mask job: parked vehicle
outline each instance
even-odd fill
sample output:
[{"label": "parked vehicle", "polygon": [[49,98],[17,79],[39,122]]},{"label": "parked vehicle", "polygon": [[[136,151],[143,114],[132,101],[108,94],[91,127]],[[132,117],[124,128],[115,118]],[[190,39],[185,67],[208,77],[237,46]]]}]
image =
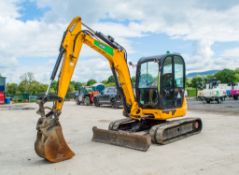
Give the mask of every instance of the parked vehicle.
[{"label": "parked vehicle", "polygon": [[89,105],[93,104],[93,100],[95,95],[99,94],[99,91],[93,91],[91,87],[83,87],[79,88],[79,89],[78,93],[76,97],[76,101],[78,105]]},{"label": "parked vehicle", "polygon": [[233,86],[230,92],[230,93],[234,100],[238,100],[239,98],[239,83],[235,86]]},{"label": "parked vehicle", "polygon": [[226,97],[230,97],[231,96],[231,92],[232,86],[229,84],[223,83],[225,84],[218,84],[218,88],[223,90],[223,94],[224,93]]},{"label": "parked vehicle", "polygon": [[202,90],[198,91],[198,93],[197,95],[199,100],[204,101],[209,104],[210,103],[213,101],[217,101],[215,102],[220,103],[225,100],[226,96],[226,89],[221,87],[220,85],[219,87],[219,82],[217,80],[213,79],[212,79],[206,84],[206,88]]},{"label": "parked vehicle", "polygon": [[114,87],[108,87],[103,90],[101,94],[96,95],[94,98],[94,103],[96,107],[98,107],[104,104],[110,105],[115,108],[118,108],[121,104],[121,102],[119,94],[117,93],[117,89]]},{"label": "parked vehicle", "polygon": [[80,87],[77,94],[76,93],[76,97],[75,99],[77,104],[80,105],[88,105],[86,106],[93,104],[94,100],[94,97],[103,91],[105,87],[104,86],[103,84],[99,83],[95,83],[94,85],[90,86],[84,86]]}]

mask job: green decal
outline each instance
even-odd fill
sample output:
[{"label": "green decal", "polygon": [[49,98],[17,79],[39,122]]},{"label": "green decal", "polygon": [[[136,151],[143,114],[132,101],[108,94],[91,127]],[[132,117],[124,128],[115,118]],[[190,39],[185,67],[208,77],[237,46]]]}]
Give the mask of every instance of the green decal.
[{"label": "green decal", "polygon": [[110,55],[113,56],[113,48],[112,48],[109,46],[100,42],[101,41],[95,40],[94,41],[94,45],[96,46]]}]

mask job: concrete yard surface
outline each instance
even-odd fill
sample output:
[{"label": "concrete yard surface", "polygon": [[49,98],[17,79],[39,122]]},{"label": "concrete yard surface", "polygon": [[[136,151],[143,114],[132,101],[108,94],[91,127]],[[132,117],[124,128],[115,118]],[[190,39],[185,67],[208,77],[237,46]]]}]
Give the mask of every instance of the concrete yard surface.
[{"label": "concrete yard surface", "polygon": [[212,103],[208,104],[205,102],[204,101],[188,100],[188,106],[189,110],[200,111],[210,112],[215,113],[224,113],[224,115],[239,115],[239,100],[226,99],[226,100],[219,104],[218,105],[215,101]]},{"label": "concrete yard surface", "polygon": [[194,117],[201,117],[204,125],[201,133],[173,143],[164,146],[152,145],[147,152],[142,152],[116,146],[93,142],[91,141],[92,135],[92,127],[97,126],[100,128],[107,128],[110,121],[122,118],[122,110],[105,107],[97,108],[93,106],[78,106],[72,102],[66,102],[60,119],[63,129],[65,137],[69,145],[76,154],[71,160],[53,164],[46,161],[36,155],[33,147],[36,135],[36,123],[39,117],[36,113],[37,104],[26,104],[24,110],[19,109],[0,108],[0,137],[1,141],[0,148],[0,175],[82,175],[120,175],[124,174],[137,175],[212,175],[222,175],[239,175],[239,114],[208,113],[203,111],[189,111],[187,116]]}]

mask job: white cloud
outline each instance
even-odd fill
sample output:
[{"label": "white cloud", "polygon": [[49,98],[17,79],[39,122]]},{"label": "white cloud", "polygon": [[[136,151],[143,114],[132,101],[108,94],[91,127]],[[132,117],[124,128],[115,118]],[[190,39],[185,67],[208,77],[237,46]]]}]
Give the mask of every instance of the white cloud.
[{"label": "white cloud", "polygon": [[[45,15],[44,20],[49,21],[69,21],[73,16],[81,15],[84,21],[91,24],[98,21],[103,18],[110,17],[120,21],[125,19],[130,20],[136,20],[141,22],[134,26],[140,32],[164,32],[172,36],[185,39],[198,40],[205,38],[215,41],[225,41],[238,40],[239,36],[237,30],[239,25],[237,21],[239,17],[238,12],[239,6],[238,4],[224,10],[217,10],[204,8],[200,8],[201,1],[184,0],[179,2],[171,1],[156,1],[152,0],[144,1],[133,0],[129,1],[103,0],[100,1],[94,0],[82,2],[77,0],[60,1],[38,0],[38,3],[42,6],[50,6],[52,10]],[[207,2],[203,2],[204,6],[218,6],[213,3]],[[109,23],[108,28],[113,24]],[[220,5],[220,2],[216,3]]]},{"label": "white cloud", "polygon": [[8,18],[8,17],[13,18],[19,17],[20,14],[18,12],[18,6],[17,8],[16,3],[18,1],[14,0],[1,0],[0,3],[0,16]]},{"label": "white cloud", "polygon": [[[225,50],[222,55],[224,57],[226,57],[231,58],[229,57],[235,58],[235,56],[238,60],[239,58],[239,47],[235,48],[233,48]],[[238,66],[239,68],[239,65]]]},{"label": "white cloud", "polygon": [[[71,18],[78,15],[82,16],[84,22],[96,29],[111,35],[128,50],[129,54],[137,51],[130,39],[137,37],[141,37],[147,34],[164,33],[173,38],[177,38],[185,40],[192,40],[198,43],[193,56],[187,53],[183,53],[188,64],[187,66],[189,70],[199,70],[207,68],[234,66],[233,64],[225,62],[222,58],[217,58],[212,47],[214,43],[218,42],[239,41],[239,34],[238,30],[239,26],[239,3],[232,1],[223,2],[191,0],[174,1],[134,0],[129,1],[125,0],[120,1],[116,0],[103,0],[99,1],[95,0],[82,1],[76,0],[54,0],[36,0],[38,7],[48,7],[51,9],[39,20],[33,20],[24,22],[18,19],[21,15],[19,11],[20,0],[2,0],[0,3],[0,59],[1,63],[0,70],[2,74],[8,76],[10,80],[15,81],[19,78],[16,75],[29,71],[36,73],[36,78],[45,81],[52,68],[53,63],[47,63],[34,68],[27,66],[19,67],[19,63],[18,59],[21,57],[29,57],[29,59],[36,57],[48,57],[55,61],[62,34]],[[100,56],[90,49],[84,47],[81,56],[85,58],[79,65],[73,78],[77,80],[80,79],[87,79],[96,77],[97,80],[101,80],[107,77],[110,73],[108,64],[95,59]],[[224,52],[223,57],[229,57],[233,55],[238,55],[238,49],[232,49]],[[102,22],[101,19],[111,18],[119,22]],[[87,68],[92,65],[95,65],[95,73]]]},{"label": "white cloud", "polygon": [[74,73],[73,78],[75,80],[80,80],[83,82],[85,82],[89,80],[90,79],[94,79],[98,81],[101,81],[107,78],[112,74],[110,68],[109,64],[106,59],[105,59],[101,56],[99,55],[95,57],[90,57],[78,60],[78,63]]},{"label": "white cloud", "polygon": [[[187,40],[193,40],[198,42],[197,56],[202,56],[205,61],[211,62],[214,56],[212,47],[215,42],[239,41],[239,34],[238,30],[239,26],[239,3],[232,0],[227,1],[227,3],[216,1],[206,1],[192,0],[174,1],[134,0],[128,1],[124,0],[120,1],[114,0],[103,0],[99,1],[93,0],[83,3],[77,0],[72,0],[55,2],[48,0],[38,0],[39,4],[52,7],[52,10],[43,18],[46,20],[67,20],[76,15],[81,15],[84,21],[91,23],[97,22],[95,26],[109,33],[126,38],[132,36],[139,37],[148,32],[157,33],[163,32],[172,37]],[[96,21],[105,17],[110,17],[119,21],[127,20],[132,21],[139,21],[137,22],[131,22],[127,25],[123,26],[119,24],[105,23],[103,24]]]}]

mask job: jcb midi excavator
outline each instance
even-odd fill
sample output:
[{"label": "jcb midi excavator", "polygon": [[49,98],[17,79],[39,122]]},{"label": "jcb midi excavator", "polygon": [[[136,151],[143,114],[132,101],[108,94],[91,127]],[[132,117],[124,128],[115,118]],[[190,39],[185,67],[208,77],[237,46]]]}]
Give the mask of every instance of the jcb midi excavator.
[{"label": "jcb midi excavator", "polygon": [[[63,105],[65,96],[83,44],[87,45],[91,48],[105,57],[108,61],[116,82],[117,89],[121,97],[123,104],[123,111],[124,119],[117,120],[110,123],[108,129],[100,129],[93,126],[93,141],[106,143],[144,151],[148,149],[152,142],[158,144],[166,144],[171,142],[200,132],[202,128],[202,122],[200,118],[180,118],[186,115],[187,107],[186,100],[184,96],[185,86],[185,63],[182,55],[168,53],[164,55],[147,57],[142,58],[137,62],[135,93],[134,92],[127,63],[127,55],[126,50],[111,37],[95,31],[90,28],[83,23],[80,17],[75,17],[67,28],[64,34],[60,47],[60,52],[50,79],[51,81],[44,97],[39,100],[39,108],[38,112],[41,116],[37,123],[37,137],[35,143],[35,151],[41,157],[51,162],[58,162],[72,158],[74,154],[65,141],[59,119]],[[49,94],[49,90],[59,68],[60,68],[57,86],[57,92],[54,96]],[[52,100],[53,104],[52,107],[47,107],[45,103]]]}]

